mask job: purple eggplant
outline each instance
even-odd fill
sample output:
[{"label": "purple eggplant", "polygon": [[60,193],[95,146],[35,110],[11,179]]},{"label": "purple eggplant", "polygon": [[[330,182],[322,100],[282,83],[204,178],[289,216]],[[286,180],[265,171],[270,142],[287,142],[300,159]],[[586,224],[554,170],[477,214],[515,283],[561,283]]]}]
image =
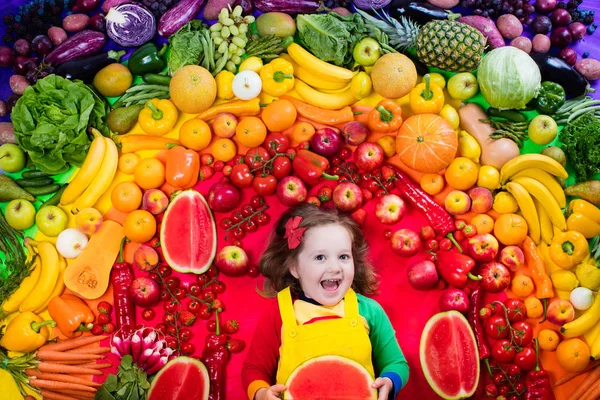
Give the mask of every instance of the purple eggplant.
[{"label": "purple eggplant", "polygon": [[254,6],[262,12],[270,12],[274,11],[283,12],[291,14],[312,13],[327,10],[322,1],[314,0],[254,0]]},{"label": "purple eggplant", "polygon": [[103,33],[90,30],[85,30],[75,34],[55,48],[52,52],[47,55],[45,60],[53,64],[60,64],[69,61],[97,54],[104,46],[106,42],[106,37]]},{"label": "purple eggplant", "polygon": [[205,0],[182,0],[164,13],[159,20],[158,29],[159,36],[168,37],[175,33],[184,25],[193,19],[203,6]]}]

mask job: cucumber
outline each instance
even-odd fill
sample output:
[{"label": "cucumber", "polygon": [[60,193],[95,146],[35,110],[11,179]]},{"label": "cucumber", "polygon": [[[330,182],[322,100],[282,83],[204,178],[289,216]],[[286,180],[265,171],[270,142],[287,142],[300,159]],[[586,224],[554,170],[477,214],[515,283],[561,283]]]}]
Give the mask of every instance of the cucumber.
[{"label": "cucumber", "polygon": [[39,187],[46,186],[50,185],[54,183],[54,180],[50,177],[41,177],[43,178],[25,179],[18,179],[14,181],[20,186],[24,188],[27,187]]},{"label": "cucumber", "polygon": [[35,187],[25,187],[24,189],[31,194],[35,196],[38,196],[45,195],[57,192],[60,189],[61,185],[57,184],[50,184],[50,185]]},{"label": "cucumber", "polygon": [[42,171],[36,170],[29,170],[23,172],[21,177],[25,179],[44,178],[49,176],[48,174]]},{"label": "cucumber", "polygon": [[51,197],[42,204],[40,208],[53,205],[54,206],[58,205],[58,204],[63,193],[68,185],[67,184],[63,184],[57,192]]},{"label": "cucumber", "polygon": [[142,78],[145,83],[150,84],[154,84],[158,85],[169,86],[171,79],[171,77],[167,75],[163,75],[150,73],[145,73]]}]

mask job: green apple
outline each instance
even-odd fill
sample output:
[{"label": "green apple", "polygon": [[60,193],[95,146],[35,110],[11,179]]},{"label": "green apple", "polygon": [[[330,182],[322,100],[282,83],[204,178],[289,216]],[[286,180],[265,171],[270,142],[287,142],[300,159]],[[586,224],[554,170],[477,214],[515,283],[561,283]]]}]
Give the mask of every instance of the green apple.
[{"label": "green apple", "polygon": [[35,221],[36,210],[32,203],[24,199],[16,199],[9,202],[6,208],[5,217],[7,222],[13,229],[20,230],[24,230],[32,226]]},{"label": "green apple", "polygon": [[374,65],[376,61],[380,58],[381,54],[381,50],[379,42],[372,38],[365,38],[358,42],[355,46],[353,50],[353,55],[355,62],[363,66],[370,66]]},{"label": "green apple", "polygon": [[35,220],[39,230],[45,235],[49,237],[56,237],[67,227],[68,218],[65,212],[57,206],[47,206],[40,209],[36,215]]},{"label": "green apple", "polygon": [[555,139],[558,132],[558,126],[555,120],[551,117],[547,115],[539,115],[532,119],[528,127],[528,135],[531,140],[535,143],[539,145],[545,145],[551,142]]},{"label": "green apple", "polygon": [[21,170],[25,167],[26,163],[26,158],[25,153],[18,145],[11,143],[4,143],[0,148],[0,168],[6,172],[12,173],[17,172]]},{"label": "green apple", "polygon": [[474,96],[479,90],[477,81],[476,76],[469,72],[463,72],[455,75],[450,78],[447,83],[447,88],[448,92],[452,98],[459,100],[465,100],[470,98]]}]

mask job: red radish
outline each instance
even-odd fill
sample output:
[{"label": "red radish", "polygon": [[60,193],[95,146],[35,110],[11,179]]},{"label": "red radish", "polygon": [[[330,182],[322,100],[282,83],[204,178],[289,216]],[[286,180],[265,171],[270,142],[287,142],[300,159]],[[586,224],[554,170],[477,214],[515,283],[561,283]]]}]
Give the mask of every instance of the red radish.
[{"label": "red radish", "polygon": [[169,357],[167,356],[161,356],[159,360],[154,366],[150,368],[146,371],[147,375],[151,375],[159,371],[167,362]]},{"label": "red radish", "polygon": [[134,332],[131,338],[131,353],[130,353],[134,361],[135,360],[139,359],[139,358],[142,351],[142,338],[138,331],[137,331],[135,332]]}]

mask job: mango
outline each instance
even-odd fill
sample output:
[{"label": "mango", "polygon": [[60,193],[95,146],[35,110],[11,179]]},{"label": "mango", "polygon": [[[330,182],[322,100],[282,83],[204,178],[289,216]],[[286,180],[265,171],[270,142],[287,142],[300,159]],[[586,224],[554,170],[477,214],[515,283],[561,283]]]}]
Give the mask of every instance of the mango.
[{"label": "mango", "polygon": [[296,31],[296,25],[294,19],[288,14],[280,12],[268,12],[260,15],[256,20],[256,27],[260,36],[262,37],[268,35],[274,35],[281,38],[294,35]]}]

